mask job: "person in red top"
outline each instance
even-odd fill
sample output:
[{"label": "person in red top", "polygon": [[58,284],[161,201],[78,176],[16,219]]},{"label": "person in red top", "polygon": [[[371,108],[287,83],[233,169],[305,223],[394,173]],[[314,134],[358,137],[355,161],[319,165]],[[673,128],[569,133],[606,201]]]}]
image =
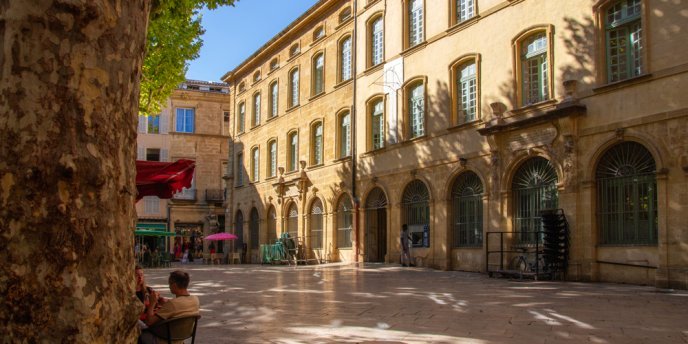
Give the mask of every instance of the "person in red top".
[{"label": "person in red top", "polygon": [[[143,322],[138,324],[143,328],[145,328],[145,322],[147,315],[148,308],[152,307],[151,306],[151,298],[155,296],[153,296],[154,291],[151,287],[147,286],[145,282],[145,278],[143,270],[141,266],[137,265],[135,268],[136,284],[136,294],[138,299],[143,303],[144,307],[143,311],[138,318]],[[157,305],[161,305],[165,303],[167,299],[161,296],[156,302]]]}]

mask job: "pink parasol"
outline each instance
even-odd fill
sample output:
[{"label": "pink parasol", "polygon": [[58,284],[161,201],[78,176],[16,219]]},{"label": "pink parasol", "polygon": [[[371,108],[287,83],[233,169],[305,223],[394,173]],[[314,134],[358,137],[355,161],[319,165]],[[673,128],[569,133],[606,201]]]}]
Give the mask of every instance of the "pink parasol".
[{"label": "pink parasol", "polygon": [[239,238],[235,235],[230,233],[221,232],[223,233],[218,233],[209,235],[204,238],[204,240],[216,241],[223,240],[234,240]]}]

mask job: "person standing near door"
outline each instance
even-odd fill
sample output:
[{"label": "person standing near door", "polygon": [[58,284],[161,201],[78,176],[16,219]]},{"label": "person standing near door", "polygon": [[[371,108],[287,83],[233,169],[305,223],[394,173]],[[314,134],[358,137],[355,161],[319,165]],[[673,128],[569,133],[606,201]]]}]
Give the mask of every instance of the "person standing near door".
[{"label": "person standing near door", "polygon": [[402,230],[400,235],[401,255],[401,266],[411,266],[410,255],[410,233],[408,232],[408,228],[407,224],[402,224]]}]

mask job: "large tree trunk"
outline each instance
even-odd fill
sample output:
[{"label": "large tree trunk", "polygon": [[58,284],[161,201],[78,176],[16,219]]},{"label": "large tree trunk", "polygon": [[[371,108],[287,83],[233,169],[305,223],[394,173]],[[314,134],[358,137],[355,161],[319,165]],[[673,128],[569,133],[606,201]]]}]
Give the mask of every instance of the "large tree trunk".
[{"label": "large tree trunk", "polygon": [[145,45],[149,0],[0,0],[0,170],[0,338],[0,342],[88,343],[113,342],[133,342],[136,338],[136,320],[140,305],[134,296],[133,241],[135,182],[135,146],[140,73]]}]

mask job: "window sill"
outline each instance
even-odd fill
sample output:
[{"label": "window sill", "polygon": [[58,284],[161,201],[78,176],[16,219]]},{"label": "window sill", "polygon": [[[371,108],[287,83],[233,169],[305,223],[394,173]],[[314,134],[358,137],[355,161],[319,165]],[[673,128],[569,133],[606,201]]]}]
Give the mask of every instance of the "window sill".
[{"label": "window sill", "polygon": [[335,30],[339,30],[340,29],[348,24],[353,21],[353,15],[338,24],[335,28]]},{"label": "window sill", "polygon": [[448,128],[447,127],[447,131],[455,131],[465,129],[470,129],[475,128],[480,126],[484,123],[481,119],[480,117],[479,117],[474,120],[469,122],[465,122],[457,124]]},{"label": "window sill", "polygon": [[297,170],[293,170],[291,171],[285,172],[284,175],[287,176],[294,175],[299,171]]},{"label": "window sill", "polygon": [[272,176],[265,178],[266,183],[268,181],[269,181],[277,179],[277,178],[276,174],[275,176]]},{"label": "window sill", "polygon": [[300,107],[300,104],[295,104],[297,105],[294,105],[286,110],[286,113],[288,113],[292,112]]},{"label": "window sill", "polygon": [[249,129],[252,130],[253,130],[260,127],[261,126],[260,122],[259,124],[254,125]]},{"label": "window sill", "polygon": [[280,69],[280,66],[275,67],[277,68],[271,69],[269,70],[267,74],[267,75],[271,75],[272,74]]},{"label": "window sill", "polygon": [[238,135],[235,136],[240,137],[242,136],[247,132],[243,131],[236,134]]},{"label": "window sill", "polygon": [[368,151],[362,154],[361,153],[361,157],[367,157],[374,156],[380,154],[381,154],[387,151],[387,146],[385,146],[383,147],[371,150]]},{"label": "window sill", "polygon": [[322,34],[324,35],[320,37],[315,40],[309,44],[309,47],[313,47],[315,45],[320,43],[325,40],[325,39],[327,36],[326,34]]},{"label": "window sill", "polygon": [[352,160],[352,156],[350,155],[343,157],[333,160],[332,159],[332,163],[340,163],[350,161]]},{"label": "window sill", "polygon": [[593,88],[593,92],[597,94],[603,93],[639,84],[648,81],[652,78],[652,74],[648,73],[631,78],[599,86],[600,87]]},{"label": "window sill", "polygon": [[314,170],[321,169],[319,168],[325,167],[325,164],[323,163],[319,163],[321,164],[313,165],[308,166],[308,169],[309,171]]},{"label": "window sill", "polygon": [[364,10],[366,10],[371,7],[378,3],[381,0],[371,0],[373,1],[369,1],[364,7]]},{"label": "window sill", "polygon": [[364,75],[368,75],[378,71],[382,69],[385,63],[384,59],[382,62],[376,65],[370,67],[363,72]]},{"label": "window sill", "polygon": [[400,55],[404,56],[402,57],[407,57],[417,52],[418,51],[423,50],[427,45],[427,41],[423,41],[423,42],[417,44],[411,47],[406,48],[404,51],[402,51]]},{"label": "window sill", "polygon": [[349,79],[342,81],[341,81],[333,87],[336,89],[338,89],[346,85],[351,83],[353,80],[353,78],[349,78]]},{"label": "window sill", "polygon": [[276,115],[271,117],[270,117],[266,119],[266,123],[270,122],[278,118],[280,116]]},{"label": "window sill", "polygon": [[294,60],[300,56],[301,54],[300,50],[298,53],[296,53],[288,58],[287,61],[288,62],[290,62]]},{"label": "window sill", "polygon": [[529,112],[534,112],[539,111],[552,106],[553,105],[557,103],[557,99],[549,99],[537,103],[531,104],[524,106],[511,110],[511,112],[515,115],[517,115]]},{"label": "window sill", "polygon": [[309,102],[313,101],[324,96],[326,93],[327,92],[323,91],[319,93],[311,96],[308,100],[309,100]]},{"label": "window sill", "polygon": [[473,24],[477,23],[480,17],[478,15],[474,15],[474,16],[468,19],[461,22],[455,23],[453,23],[451,27],[445,31],[449,35],[450,35],[463,30],[468,27],[472,26]]}]

